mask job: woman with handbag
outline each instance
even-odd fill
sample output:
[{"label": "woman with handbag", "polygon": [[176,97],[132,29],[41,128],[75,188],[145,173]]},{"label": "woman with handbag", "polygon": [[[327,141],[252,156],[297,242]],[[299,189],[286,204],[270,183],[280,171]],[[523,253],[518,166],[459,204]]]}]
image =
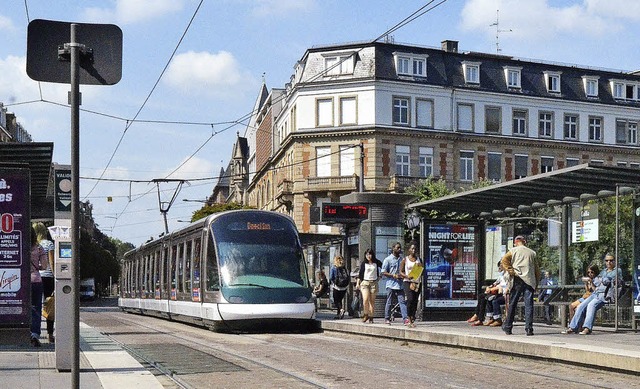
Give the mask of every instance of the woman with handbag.
[{"label": "woman with handbag", "polygon": [[412,272],[415,266],[422,267],[422,262],[417,256],[417,244],[412,240],[407,250],[407,255],[401,262],[399,268],[400,276],[403,280],[403,287],[406,301],[408,318],[405,321],[404,325],[411,327],[415,327],[415,318],[420,291],[422,274],[421,271],[419,276],[415,277]]},{"label": "woman with handbag", "polygon": [[356,284],[356,288],[361,291],[362,299],[362,305],[364,313],[362,319],[363,322],[373,323],[375,300],[380,270],[382,266],[382,262],[375,257],[375,254],[372,249],[367,249],[365,252],[365,259],[361,263]]},{"label": "woman with handbag", "polygon": [[31,323],[30,327],[31,337],[31,345],[35,347],[40,347],[41,323],[42,307],[43,285],[39,270],[47,268],[48,264],[47,254],[43,248],[38,243],[36,233],[32,226],[31,231],[30,265],[31,269],[30,275],[31,281]]},{"label": "woman with handbag", "polygon": [[600,272],[599,267],[595,264],[588,266],[587,272],[587,276],[581,278],[584,283],[585,291],[581,298],[572,302],[569,307],[569,321],[573,318],[576,308],[585,300],[590,297],[590,296],[595,289],[594,279]]},{"label": "woman with handbag", "polygon": [[[54,266],[54,244],[48,230],[44,224],[40,222],[37,222],[32,225],[36,235],[38,243],[47,254],[48,264],[46,268],[39,271],[42,281],[43,293],[43,297],[45,301],[45,308],[47,305],[47,300],[49,304],[53,304],[54,285],[55,285],[53,270]],[[55,343],[54,330],[54,315],[50,314],[46,314],[46,325],[49,343]]]}]

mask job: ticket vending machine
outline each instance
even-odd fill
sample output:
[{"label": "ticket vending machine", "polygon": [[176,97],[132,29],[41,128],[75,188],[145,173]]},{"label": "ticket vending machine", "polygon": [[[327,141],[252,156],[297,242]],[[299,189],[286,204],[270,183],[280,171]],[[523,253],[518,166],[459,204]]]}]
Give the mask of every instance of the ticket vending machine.
[{"label": "ticket vending machine", "polygon": [[55,309],[56,345],[55,349],[56,363],[56,369],[62,372],[71,371],[73,354],[72,333],[74,326],[72,321],[73,317],[72,313],[74,298],[72,291],[72,283],[74,274],[73,267],[74,267],[73,260],[72,243],[69,233],[70,227],[51,227],[50,230],[57,229],[52,235],[55,241]]}]

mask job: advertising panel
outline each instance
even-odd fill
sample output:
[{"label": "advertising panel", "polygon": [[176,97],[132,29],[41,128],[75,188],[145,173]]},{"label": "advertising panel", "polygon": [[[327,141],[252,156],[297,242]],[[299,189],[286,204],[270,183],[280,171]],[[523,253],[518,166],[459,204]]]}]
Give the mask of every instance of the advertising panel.
[{"label": "advertising panel", "polygon": [[633,208],[634,210],[634,221],[633,225],[634,231],[634,258],[632,271],[633,279],[633,290],[632,294],[633,298],[633,312],[636,317],[640,317],[640,195],[636,194],[634,198]]},{"label": "advertising panel", "polygon": [[460,308],[475,307],[477,303],[478,258],[476,241],[478,228],[472,225],[452,224],[445,224],[437,225],[426,225],[427,241],[425,256],[425,308],[449,308],[453,307]]},{"label": "advertising panel", "polygon": [[0,168],[0,324],[11,326],[18,326],[14,324],[28,324],[30,319],[30,266],[29,249],[30,229],[29,186],[29,171],[25,169]]}]

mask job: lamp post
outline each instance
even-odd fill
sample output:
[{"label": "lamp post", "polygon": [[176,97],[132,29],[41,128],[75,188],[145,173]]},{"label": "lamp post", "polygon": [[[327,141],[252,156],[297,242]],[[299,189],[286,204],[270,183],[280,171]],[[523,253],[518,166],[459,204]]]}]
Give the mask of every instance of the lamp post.
[{"label": "lamp post", "polygon": [[412,241],[415,237],[415,235],[416,229],[420,227],[421,218],[419,214],[414,210],[408,215],[407,216],[406,222],[406,226],[411,232],[411,237]]},{"label": "lamp post", "polygon": [[208,202],[208,200],[189,199],[182,199],[183,202],[195,202],[207,204]]}]

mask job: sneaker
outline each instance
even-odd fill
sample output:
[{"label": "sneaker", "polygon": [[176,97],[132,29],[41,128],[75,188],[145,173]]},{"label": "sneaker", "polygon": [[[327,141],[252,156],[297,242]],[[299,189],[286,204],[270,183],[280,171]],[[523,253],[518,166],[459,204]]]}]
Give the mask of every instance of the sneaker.
[{"label": "sneaker", "polygon": [[388,325],[392,324],[391,323],[391,321],[389,320],[385,320],[385,324]]},{"label": "sneaker", "polygon": [[41,344],[38,338],[32,337],[30,341],[31,345],[34,347],[41,347]]},{"label": "sneaker", "polygon": [[411,323],[409,319],[407,318],[408,319],[404,319],[404,324],[405,326],[409,326]]},{"label": "sneaker", "polygon": [[573,334],[576,332],[571,328],[567,328],[566,330],[562,331],[562,334]]},{"label": "sneaker", "polygon": [[53,334],[49,334],[48,337],[49,343],[51,344],[55,344],[55,338]]},{"label": "sneaker", "polygon": [[585,327],[581,332],[578,333],[581,335],[590,335],[592,331],[588,328]]},{"label": "sneaker", "polygon": [[489,323],[489,326],[494,327],[502,326],[503,323],[502,322],[499,318],[498,320],[494,320],[490,325]]},{"label": "sneaker", "polygon": [[343,309],[341,309],[339,314],[339,318],[342,319],[343,319],[345,314],[345,310]]}]

